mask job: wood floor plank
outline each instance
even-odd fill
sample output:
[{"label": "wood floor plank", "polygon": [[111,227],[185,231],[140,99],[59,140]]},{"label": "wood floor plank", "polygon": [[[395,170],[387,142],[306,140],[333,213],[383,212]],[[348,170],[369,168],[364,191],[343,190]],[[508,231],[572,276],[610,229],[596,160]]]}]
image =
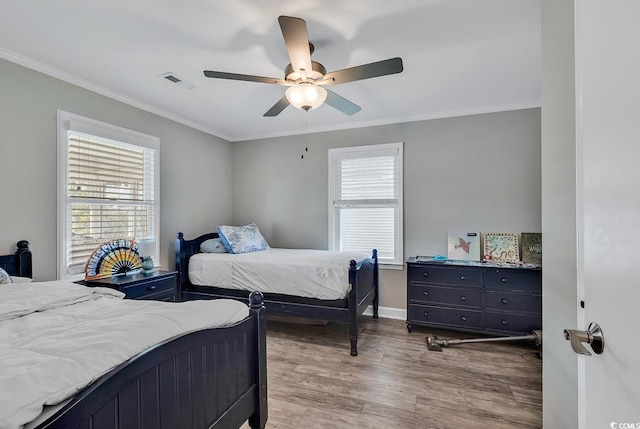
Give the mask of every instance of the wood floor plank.
[{"label": "wood floor plank", "polygon": [[541,399],[541,359],[536,355],[537,349],[532,343],[514,342],[488,342],[451,346],[440,352],[427,351],[425,339],[427,333],[433,333],[440,338],[474,338],[469,334],[416,327],[409,334],[403,321],[365,318],[361,321],[358,345],[359,356],[349,356],[349,344],[346,326],[332,323],[325,326],[305,325],[269,320],[267,331],[269,413],[268,429],[317,428],[348,429],[443,429],[469,427],[476,429],[533,429],[541,427],[542,412]]}]

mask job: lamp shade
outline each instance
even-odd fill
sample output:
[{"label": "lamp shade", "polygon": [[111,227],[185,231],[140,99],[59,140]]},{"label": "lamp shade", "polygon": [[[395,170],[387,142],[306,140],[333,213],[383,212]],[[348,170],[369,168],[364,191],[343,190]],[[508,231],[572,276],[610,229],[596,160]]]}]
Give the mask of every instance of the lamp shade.
[{"label": "lamp shade", "polygon": [[156,239],[138,239],[138,252],[141,257],[155,256],[156,252]]},{"label": "lamp shade", "polygon": [[302,82],[290,87],[286,90],[285,95],[290,104],[299,109],[307,111],[314,109],[323,104],[327,96],[327,91],[321,87],[309,82]]}]

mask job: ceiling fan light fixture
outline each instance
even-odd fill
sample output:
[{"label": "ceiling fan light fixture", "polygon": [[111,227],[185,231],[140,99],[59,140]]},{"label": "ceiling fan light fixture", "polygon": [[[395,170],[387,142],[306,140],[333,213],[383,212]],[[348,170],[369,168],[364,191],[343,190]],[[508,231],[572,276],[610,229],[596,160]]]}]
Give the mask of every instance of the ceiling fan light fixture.
[{"label": "ceiling fan light fixture", "polygon": [[310,82],[302,82],[288,88],[285,93],[286,98],[292,106],[305,111],[313,110],[323,104],[327,97],[327,91],[323,88]]}]

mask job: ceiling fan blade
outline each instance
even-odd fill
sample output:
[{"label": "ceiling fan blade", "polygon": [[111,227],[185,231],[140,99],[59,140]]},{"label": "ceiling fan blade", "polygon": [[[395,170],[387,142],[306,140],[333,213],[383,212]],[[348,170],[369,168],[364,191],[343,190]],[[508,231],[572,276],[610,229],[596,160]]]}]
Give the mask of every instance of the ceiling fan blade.
[{"label": "ceiling fan blade", "polygon": [[355,104],[343,97],[327,89],[327,97],[325,103],[346,114],[350,116],[360,111],[361,107]]},{"label": "ceiling fan blade", "polygon": [[399,73],[403,71],[403,66],[402,59],[398,57],[390,59],[376,62],[327,73],[321,83],[323,84],[334,85],[360,80],[376,77]]},{"label": "ceiling fan blade", "polygon": [[281,16],[277,19],[280,25],[284,40],[291,62],[292,67],[296,72],[303,68],[308,73],[312,72],[311,57],[306,22],[300,18],[285,16]]},{"label": "ceiling fan blade", "polygon": [[251,75],[247,75],[234,73],[221,72],[205,70],[204,73],[205,76],[211,78],[216,78],[234,80],[255,82],[272,84],[289,85],[287,82],[281,79]]},{"label": "ceiling fan blade", "polygon": [[276,116],[280,113],[289,105],[289,101],[287,100],[286,96],[283,96],[280,100],[263,115],[265,117],[272,117]]}]

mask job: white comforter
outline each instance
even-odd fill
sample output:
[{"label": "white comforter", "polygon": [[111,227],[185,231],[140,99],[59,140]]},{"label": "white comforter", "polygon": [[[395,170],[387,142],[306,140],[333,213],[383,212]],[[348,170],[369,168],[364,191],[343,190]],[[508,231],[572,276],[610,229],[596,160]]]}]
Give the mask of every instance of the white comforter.
[{"label": "white comforter", "polygon": [[74,395],[101,375],[152,345],[182,333],[204,328],[227,326],[244,319],[249,313],[247,305],[230,300],[194,301],[181,303],[123,300],[120,292],[105,288],[90,288],[63,281],[0,285],[0,429],[19,428],[39,415],[44,405],[56,404]]},{"label": "white comforter", "polygon": [[346,298],[349,290],[348,271],[350,260],[360,261],[371,255],[361,252],[345,252],[318,250],[270,248],[266,250],[241,254],[219,253],[199,253],[192,256],[189,262],[189,278],[192,284],[242,290],[260,291],[264,293],[273,293],[326,300],[334,300]]}]

